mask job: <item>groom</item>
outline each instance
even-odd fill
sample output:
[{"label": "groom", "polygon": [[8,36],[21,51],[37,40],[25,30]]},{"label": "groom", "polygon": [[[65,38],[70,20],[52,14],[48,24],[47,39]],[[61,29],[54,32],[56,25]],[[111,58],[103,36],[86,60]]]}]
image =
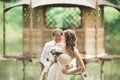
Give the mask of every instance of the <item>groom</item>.
[{"label": "groom", "polygon": [[[55,61],[51,58],[52,59],[49,58],[52,54],[50,53],[49,52],[51,48],[55,46],[56,43],[61,43],[62,42],[64,38],[63,39],[63,34],[64,34],[62,30],[60,29],[53,29],[52,34],[53,40],[46,43],[43,49],[40,59],[41,63],[43,64],[45,68],[50,68],[51,66],[54,62]],[[74,58],[71,62],[71,64],[67,65],[66,66],[67,69],[72,69],[70,68],[76,67],[76,61]],[[48,58],[50,59],[48,60],[47,61]]]}]

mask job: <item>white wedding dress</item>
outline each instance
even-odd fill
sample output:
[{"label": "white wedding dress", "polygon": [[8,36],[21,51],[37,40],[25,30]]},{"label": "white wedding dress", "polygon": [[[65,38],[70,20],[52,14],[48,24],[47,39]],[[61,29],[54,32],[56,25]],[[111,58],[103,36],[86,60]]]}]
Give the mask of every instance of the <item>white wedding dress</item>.
[{"label": "white wedding dress", "polygon": [[62,73],[62,69],[65,68],[66,65],[70,64],[71,60],[72,60],[71,56],[64,52],[63,51],[63,55],[62,53],[58,58],[57,63],[55,63],[49,68],[48,75],[48,79],[46,80],[70,80],[70,75],[65,75],[67,74]]}]

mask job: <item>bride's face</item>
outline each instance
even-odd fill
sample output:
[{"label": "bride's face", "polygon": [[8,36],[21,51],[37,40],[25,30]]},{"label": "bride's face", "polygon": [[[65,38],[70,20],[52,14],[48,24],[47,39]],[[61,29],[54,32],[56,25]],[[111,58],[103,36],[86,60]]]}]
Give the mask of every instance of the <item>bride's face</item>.
[{"label": "bride's face", "polygon": [[65,43],[65,37],[64,35],[62,39],[63,43]]},{"label": "bride's face", "polygon": [[65,34],[63,37],[63,42],[66,43],[65,38]]}]

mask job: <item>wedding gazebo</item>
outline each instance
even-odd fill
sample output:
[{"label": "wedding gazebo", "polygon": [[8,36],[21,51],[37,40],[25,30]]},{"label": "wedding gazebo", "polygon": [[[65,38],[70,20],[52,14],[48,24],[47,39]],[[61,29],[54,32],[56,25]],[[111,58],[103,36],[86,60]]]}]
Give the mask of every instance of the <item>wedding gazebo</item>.
[{"label": "wedding gazebo", "polygon": [[[4,10],[4,14],[12,8],[19,6],[22,6],[23,8],[23,17],[22,15],[23,21],[23,55],[29,57],[40,57],[40,54],[43,46],[45,42],[50,40],[51,38],[51,28],[46,27],[46,13],[48,9],[46,8],[55,7],[61,7],[65,8],[67,7],[72,8],[70,7],[76,8],[76,7],[80,9],[81,13],[82,14],[75,14],[81,17],[80,23],[81,23],[78,28],[74,28],[74,30],[75,30],[77,34],[78,40],[77,45],[78,43],[78,48],[82,54],[83,53],[84,53],[91,56],[98,56],[105,55],[104,40],[104,6],[110,6],[120,10],[120,9],[117,5],[116,7],[115,5],[103,0],[65,0],[22,0],[10,6],[5,7]],[[4,19],[4,24],[5,22],[5,17]],[[69,18],[68,21],[70,21]],[[72,26],[74,27],[74,25]],[[5,25],[4,26],[5,28]],[[5,44],[5,41],[4,42]],[[5,50],[5,47],[4,48]]]}]

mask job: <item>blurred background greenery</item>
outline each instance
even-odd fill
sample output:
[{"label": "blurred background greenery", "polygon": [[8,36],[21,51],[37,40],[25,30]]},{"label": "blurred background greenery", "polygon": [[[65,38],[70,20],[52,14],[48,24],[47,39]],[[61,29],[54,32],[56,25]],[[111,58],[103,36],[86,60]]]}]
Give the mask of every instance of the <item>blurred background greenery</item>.
[{"label": "blurred background greenery", "polygon": [[[17,54],[22,53],[22,18],[22,7],[16,7],[7,12],[6,17],[6,52],[8,54]],[[104,13],[105,19],[105,49],[108,54],[116,54],[120,55],[120,20],[120,12],[113,8],[109,7],[105,7],[105,15]],[[22,75],[21,77],[20,75],[22,74],[22,63],[18,61],[12,62],[14,61],[0,61],[0,65],[3,65],[1,66],[0,67],[0,80],[21,80]],[[118,72],[120,70],[118,67],[120,66],[118,63],[120,62],[114,62],[116,63],[111,62],[107,62],[105,65],[105,80],[120,80],[120,79],[120,75],[119,76]],[[31,80],[38,79],[40,74],[39,71],[38,70],[40,66],[38,64],[34,64],[28,63],[26,74],[27,74],[26,78],[29,78],[25,80]],[[3,53],[3,5],[2,1],[4,0],[0,0],[0,53],[1,57]],[[94,74],[89,75],[92,76],[90,77],[94,76],[94,80],[101,80],[97,78],[99,77],[99,73],[96,74],[96,70],[100,70],[99,64],[93,64],[91,65],[89,64],[86,66],[90,68],[87,70]],[[107,0],[117,5],[120,5],[120,1],[118,0]],[[19,0],[5,0],[7,1],[6,4],[9,5]],[[55,12],[54,17],[56,20],[56,17],[59,18],[59,16],[64,16],[60,14],[57,13],[59,12]],[[76,8],[76,12],[79,14],[80,14],[80,10],[79,12]],[[58,28],[61,24],[56,24]],[[116,75],[118,75],[119,77],[111,77]],[[70,24],[68,25],[66,25],[66,27],[70,25],[72,25]],[[17,76],[15,77],[9,77],[11,76]],[[78,80],[80,80],[80,77],[78,77]],[[71,76],[71,80],[73,77],[74,76]],[[20,66],[16,68],[15,66]],[[111,67],[112,69],[114,71],[111,71]],[[54,10],[55,11],[56,11],[55,7]],[[67,19],[67,15],[65,15],[66,17]],[[37,74],[33,74],[33,72],[35,73]],[[54,22],[53,25],[55,25]],[[10,66],[5,66],[8,65]],[[92,77],[91,80],[93,79]],[[62,9],[61,11],[63,11]],[[34,69],[33,67],[34,65]],[[38,72],[36,72],[37,70]]]}]

